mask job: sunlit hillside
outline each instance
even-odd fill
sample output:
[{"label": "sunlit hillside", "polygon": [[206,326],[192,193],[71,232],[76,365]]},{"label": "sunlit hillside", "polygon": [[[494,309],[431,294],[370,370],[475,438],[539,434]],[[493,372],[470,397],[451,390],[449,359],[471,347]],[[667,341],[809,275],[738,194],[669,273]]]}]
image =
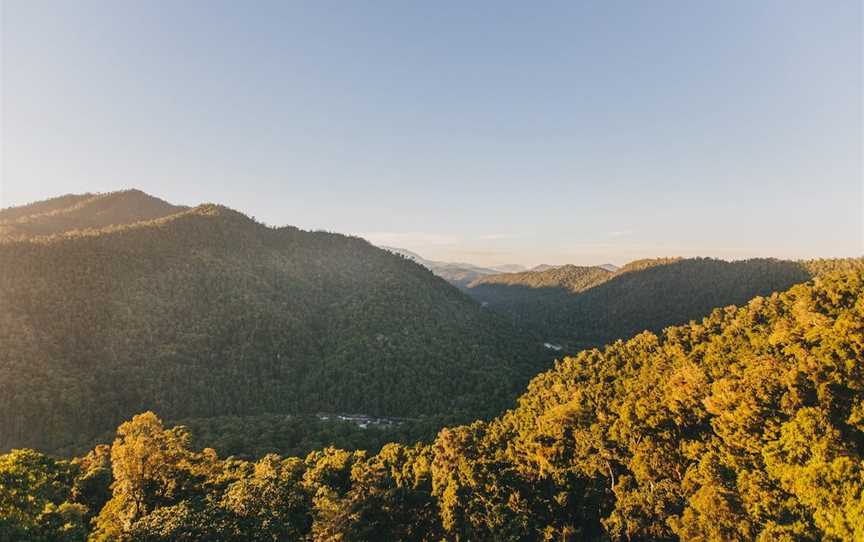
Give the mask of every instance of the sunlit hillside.
[{"label": "sunlit hillside", "polygon": [[741,308],[718,309],[700,323],[668,328],[660,336],[648,333],[564,360],[532,381],[516,408],[491,421],[443,429],[432,444],[386,445],[377,455],[327,448],[299,458],[269,455],[252,462],[220,458],[217,449],[195,450],[185,427],[166,428],[154,413],[143,413],[120,425],[112,447],[102,446],[70,462],[23,449],[0,457],[0,531],[15,541],[31,535],[44,540],[136,540],[396,540],[803,540],[848,541],[863,537],[864,437],[861,360],[864,355],[864,272],[835,273],[769,297],[757,297]]}]

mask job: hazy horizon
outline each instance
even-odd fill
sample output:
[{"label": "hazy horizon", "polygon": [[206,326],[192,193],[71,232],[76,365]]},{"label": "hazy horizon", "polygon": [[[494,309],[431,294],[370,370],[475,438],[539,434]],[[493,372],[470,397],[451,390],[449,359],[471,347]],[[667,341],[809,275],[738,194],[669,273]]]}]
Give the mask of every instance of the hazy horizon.
[{"label": "hazy horizon", "polygon": [[68,193],[105,192],[134,187],[176,204],[221,203],[269,223],[358,235],[376,244],[409,249],[429,259],[477,264],[619,264],[645,257],[682,256],[807,258],[857,256],[864,252],[862,8],[859,2],[818,4],[779,2],[606,4],[378,4],[258,3],[252,6],[228,2],[64,3],[7,1],[2,4],[2,55],[0,65],[0,207],[15,206]]},{"label": "hazy horizon", "polygon": [[[697,251],[691,254],[653,252],[640,257],[615,261],[611,260],[599,261],[583,261],[561,260],[561,254],[552,254],[548,260],[533,260],[521,258],[516,254],[512,260],[482,262],[470,259],[471,253],[466,253],[467,259],[457,260],[435,257],[434,254],[447,254],[446,250],[442,252],[433,250],[429,251],[409,247],[399,243],[406,238],[376,234],[361,234],[346,232],[332,232],[362,237],[379,248],[388,249],[407,250],[426,260],[430,260],[442,263],[464,264],[482,267],[493,268],[510,265],[520,265],[529,270],[540,265],[549,265],[558,266],[567,264],[597,266],[608,264],[620,266],[645,258],[684,257],[711,257],[727,261],[733,261],[754,258],[778,257],[764,254],[756,254],[749,256],[727,256],[707,254]],[[793,257],[787,259],[800,260],[827,258],[863,257],[860,253],[835,256],[822,256],[797,258]],[[268,226],[277,227],[293,224],[268,223],[243,210],[235,209]],[[199,205],[214,204],[226,205],[222,202],[207,201],[203,200],[198,202],[181,203],[188,207],[194,207]],[[10,207],[17,207],[45,200],[34,200]],[[119,191],[141,190],[135,187],[121,188]],[[46,199],[70,195],[82,195],[70,193],[56,195]],[[332,231],[318,228],[309,228],[308,231]],[[434,246],[437,240],[432,239],[427,247]],[[109,192],[94,192],[93,195],[109,194]],[[161,199],[158,194],[147,194]],[[167,201],[173,205],[179,202]],[[443,246],[447,247],[442,241],[438,241]],[[0,210],[7,208],[0,205]]]}]

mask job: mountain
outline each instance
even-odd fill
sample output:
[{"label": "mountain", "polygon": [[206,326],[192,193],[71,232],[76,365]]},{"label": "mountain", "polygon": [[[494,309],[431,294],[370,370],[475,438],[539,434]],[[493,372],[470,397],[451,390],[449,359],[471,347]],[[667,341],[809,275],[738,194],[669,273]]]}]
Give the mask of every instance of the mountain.
[{"label": "mountain", "polygon": [[501,271],[490,268],[485,268],[466,263],[457,263],[428,260],[418,254],[408,250],[399,248],[383,246],[381,248],[409,259],[425,267],[430,270],[435,274],[459,288],[463,288],[475,280],[485,275],[491,275],[499,273]]},{"label": "mountain", "polygon": [[[576,267],[568,266],[541,264],[529,269],[519,264],[507,264],[489,267],[482,267],[467,263],[459,263],[435,261],[426,259],[414,252],[401,248],[382,246],[381,248],[410,259],[431,270],[436,274],[461,289],[469,288],[472,283],[482,283],[485,277],[517,274],[523,277],[527,273],[548,271],[563,267]],[[602,264],[599,268],[615,273],[619,268],[611,264]]]},{"label": "mountain", "polygon": [[[546,288],[560,288],[569,292],[576,293],[606,280],[610,277],[610,272],[598,267],[565,265],[561,266],[551,267],[538,271],[532,270],[519,273],[509,273],[485,276],[478,279],[469,286],[473,293],[485,289],[506,295],[519,291],[521,287],[531,288],[540,293]],[[505,288],[511,286],[516,288],[510,289]]]},{"label": "mountain", "polygon": [[173,205],[137,190],[128,190],[104,194],[67,195],[23,206],[4,209],[0,210],[0,240],[22,240],[40,236],[54,235],[76,230],[97,229],[156,219],[183,211],[186,207]]},{"label": "mountain", "polygon": [[84,540],[180,540],[410,540],[761,541],[843,541],[864,539],[864,372],[864,270],[828,272],[837,262],[817,262],[819,277],[781,293],[752,299],[745,306],[717,309],[701,321],[635,337],[563,359],[531,381],[515,408],[492,420],[443,429],[432,444],[387,445],[377,454],[326,448],[299,458],[268,455],[254,462],[220,458],[216,451],[194,449],[186,427],[166,428],[153,413],[143,413],[122,424],[110,449],[106,445],[70,462],[25,449],[0,457],[0,533],[10,540]]},{"label": "mountain", "polygon": [[396,254],[400,255],[417,263],[427,268],[436,263],[425,259],[417,253],[404,249],[393,247],[386,246],[382,246],[378,247]]},{"label": "mountain", "polygon": [[502,273],[516,273],[525,271],[528,269],[524,266],[519,264],[505,264],[501,265],[492,267],[493,270]]},{"label": "mountain", "polygon": [[[534,272],[539,272],[551,270],[562,266],[558,265],[540,264],[528,270]],[[608,263],[595,266],[600,268],[613,273],[618,271],[621,268],[611,263]]]},{"label": "mountain", "polygon": [[529,271],[534,272],[541,272],[550,270],[560,266],[551,265],[547,264],[540,264],[530,269]]},{"label": "mountain", "polygon": [[419,265],[375,247],[362,239],[289,227],[269,228],[223,206],[207,204],[185,210],[137,191],[101,195],[71,196],[1,212],[5,224],[15,231],[0,241],[0,449],[29,446],[53,451],[94,437],[136,412],[152,409],[169,419],[326,412],[342,412],[415,418],[443,417],[468,419],[491,415],[508,406],[520,388],[550,361],[538,341],[525,335]]},{"label": "mountain", "polygon": [[854,269],[864,267],[864,260],[858,259],[812,262],[797,262],[768,259],[756,259],[730,262],[707,258],[666,258],[634,261],[612,273],[601,267],[563,266],[542,271],[482,276],[464,288],[467,293],[491,309],[508,314],[521,325],[535,329],[549,342],[562,345],[569,351],[598,346],[648,330],[658,332],[665,327],[701,318],[717,307],[744,303],[753,297],[783,290],[809,279],[824,269]]},{"label": "mountain", "polygon": [[433,447],[432,483],[448,533],[469,533],[472,539],[526,540],[542,534],[549,539],[612,540],[852,540],[864,537],[861,467],[864,463],[864,382],[859,363],[864,351],[864,270],[822,276],[780,294],[755,298],[741,308],[716,309],[702,321],[666,329],[660,336],[648,333],[560,361],[554,369],[535,378],[515,409],[495,421],[444,431]]}]

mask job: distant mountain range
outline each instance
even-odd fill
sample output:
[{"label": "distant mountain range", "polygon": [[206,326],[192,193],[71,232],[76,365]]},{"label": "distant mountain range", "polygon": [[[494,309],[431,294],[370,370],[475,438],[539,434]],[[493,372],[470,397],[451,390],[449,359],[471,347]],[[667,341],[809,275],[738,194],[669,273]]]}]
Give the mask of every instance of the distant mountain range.
[{"label": "distant mountain range", "polygon": [[[564,265],[557,265],[541,264],[534,267],[529,270],[526,266],[518,264],[507,264],[485,267],[467,263],[458,263],[429,260],[416,253],[406,249],[387,246],[380,246],[384,249],[411,259],[429,269],[434,273],[460,288],[465,288],[471,283],[485,276],[504,274],[546,271],[562,267]],[[613,272],[618,271],[618,267],[612,264],[604,264],[597,267]]]},{"label": "distant mountain range", "polygon": [[402,249],[386,248],[420,263],[465,292],[488,309],[510,316],[519,327],[542,338],[544,342],[569,353],[631,337],[644,330],[659,332],[665,327],[700,319],[717,307],[744,303],[753,297],[783,290],[823,272],[864,268],[864,261],[860,258],[798,262],[763,258],[731,262],[710,258],[663,258],[636,260],[620,267],[608,263],[595,266],[555,265],[542,264],[519,272],[502,272],[469,264],[428,261],[415,253]]},{"label": "distant mountain range", "polygon": [[518,264],[506,264],[502,265],[496,266],[491,267],[494,271],[502,273],[509,273],[522,272],[528,270],[525,266]]},{"label": "distant mountain range", "polygon": [[508,264],[496,267],[482,267],[466,263],[441,262],[426,259],[414,252],[401,248],[382,246],[381,248],[402,256],[420,264],[459,288],[463,288],[470,283],[483,276],[511,272],[510,270],[525,270],[525,267],[517,264]]},{"label": "distant mountain range", "polygon": [[[535,272],[539,272],[546,271],[562,267],[564,267],[569,264],[558,265],[540,264],[530,269],[530,271]],[[611,263],[608,263],[595,266],[611,272],[615,272],[619,270],[619,267]],[[519,270],[514,272],[520,272]]]},{"label": "distant mountain range", "polygon": [[863,268],[864,264],[861,258],[801,262],[770,259],[756,259],[730,262],[709,258],[662,258],[638,260],[619,267],[609,263],[595,266],[557,265],[541,264],[529,270],[504,273],[470,264],[428,261],[417,254],[403,249],[387,248],[423,265],[465,292],[488,309],[510,316],[516,325],[542,338],[543,342],[569,353],[630,337],[644,330],[659,332],[666,326],[682,324],[702,318],[717,307],[744,303],[753,297],[783,290],[823,272]]}]

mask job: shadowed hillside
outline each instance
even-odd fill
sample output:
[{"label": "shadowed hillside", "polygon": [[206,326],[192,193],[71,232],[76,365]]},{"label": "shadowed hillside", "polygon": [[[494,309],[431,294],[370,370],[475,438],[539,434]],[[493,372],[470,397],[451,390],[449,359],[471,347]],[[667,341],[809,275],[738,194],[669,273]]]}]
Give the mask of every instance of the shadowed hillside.
[{"label": "shadowed hillside", "polygon": [[521,325],[538,330],[547,339],[564,345],[571,351],[603,344],[632,336],[644,330],[658,331],[667,326],[702,318],[714,308],[743,303],[756,296],[784,290],[826,270],[852,269],[864,266],[861,259],[796,262],[771,259],[757,259],[729,262],[708,258],[642,260],[633,262],[613,273],[598,267],[565,266],[545,271],[487,276],[475,281],[466,290],[472,297],[494,309],[511,315]]},{"label": "shadowed hillside", "polygon": [[150,221],[136,222],[137,217],[169,209],[148,196],[147,205],[127,204],[134,192],[80,199],[71,207],[15,218],[17,224],[39,224],[40,232],[103,222],[122,225],[0,243],[0,439],[0,449],[29,445],[51,450],[91,438],[133,413],[150,408],[171,419],[271,413],[357,412],[380,415],[466,419],[491,415],[508,406],[520,387],[550,361],[531,341],[422,267],[356,238],[292,228],[268,228],[227,207],[204,205]]}]

